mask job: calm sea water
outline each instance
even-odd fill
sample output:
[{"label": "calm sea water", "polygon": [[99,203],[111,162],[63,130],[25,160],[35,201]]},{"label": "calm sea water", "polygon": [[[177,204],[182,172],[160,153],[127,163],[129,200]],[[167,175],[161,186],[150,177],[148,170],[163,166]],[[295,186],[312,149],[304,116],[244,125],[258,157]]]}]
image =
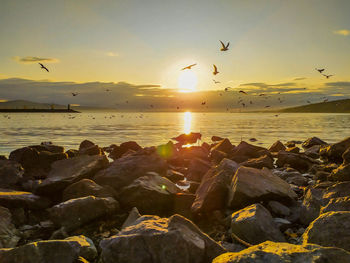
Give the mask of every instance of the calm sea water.
[{"label": "calm sea water", "polygon": [[45,141],[51,141],[55,144],[77,149],[82,140],[88,139],[102,146],[107,146],[113,143],[118,144],[130,140],[136,141],[142,146],[148,146],[166,143],[170,138],[189,131],[203,133],[202,141],[210,142],[211,135],[215,135],[229,138],[233,144],[237,144],[243,139],[255,138],[259,141],[253,143],[267,147],[277,140],[284,142],[291,140],[304,140],[312,136],[316,136],[330,143],[334,143],[350,135],[350,114],[332,114],[306,113],[300,114],[284,113],[276,117],[274,113],[146,113],[132,113],[86,112],[78,114],[58,114],[24,113],[0,114],[0,154],[8,155],[12,150],[25,146],[36,144]]}]

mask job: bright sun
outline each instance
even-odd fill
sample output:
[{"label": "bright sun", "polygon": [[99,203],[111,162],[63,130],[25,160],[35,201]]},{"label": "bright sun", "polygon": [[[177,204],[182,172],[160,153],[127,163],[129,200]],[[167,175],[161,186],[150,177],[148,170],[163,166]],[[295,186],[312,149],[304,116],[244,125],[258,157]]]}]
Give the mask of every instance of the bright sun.
[{"label": "bright sun", "polygon": [[198,82],[196,74],[191,70],[185,70],[181,72],[178,79],[178,87],[180,92],[191,92],[196,91],[197,87],[197,82]]}]

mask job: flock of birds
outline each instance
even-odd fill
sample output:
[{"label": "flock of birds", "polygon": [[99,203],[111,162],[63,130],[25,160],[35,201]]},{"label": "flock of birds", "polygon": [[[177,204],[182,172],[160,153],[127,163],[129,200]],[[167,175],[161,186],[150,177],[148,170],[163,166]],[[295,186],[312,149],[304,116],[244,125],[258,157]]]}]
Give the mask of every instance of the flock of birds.
[{"label": "flock of birds", "polygon": [[[244,108],[249,106],[247,105],[252,105],[254,101],[250,100],[246,101],[242,98],[244,97],[239,97],[237,103],[237,104],[242,106]],[[230,41],[226,44],[220,40],[221,46],[220,51],[225,52],[229,50]],[[324,75],[325,68],[315,68],[316,72],[317,71],[327,79],[335,75],[331,74],[329,75],[325,74]],[[189,65],[182,68],[181,70],[190,70],[198,64],[196,63]],[[214,63],[213,66],[213,70],[212,74],[215,76],[220,73],[217,67]],[[272,96],[262,93],[261,93],[256,96],[266,99],[270,98]],[[240,90],[237,92],[243,96],[247,96],[248,94],[245,90]],[[42,69],[48,72],[50,72],[48,68],[41,63],[38,63]],[[277,96],[279,97],[277,98],[279,103],[283,103],[285,101],[284,96],[281,100],[281,96]],[[206,106],[208,108],[207,102],[202,100],[201,104],[202,106]],[[72,96],[75,97],[79,95],[79,93],[75,92],[71,92]],[[231,87],[226,87],[223,91],[227,92],[231,90]],[[322,102],[327,102],[329,98],[325,97],[320,98],[324,101]],[[219,84],[222,82],[215,80],[217,79],[213,79],[214,84]],[[150,104],[149,106],[150,108],[154,108],[154,104]],[[267,108],[271,107],[270,105],[266,105],[263,107]],[[106,88],[106,92],[110,92],[111,90]],[[176,109],[180,110],[180,107],[176,105]],[[305,101],[310,104],[312,102],[309,100]],[[279,95],[281,94],[279,91],[278,93],[273,95]],[[218,94],[221,96],[224,94],[220,93]],[[229,107],[227,107],[226,110],[229,111]],[[125,101],[125,103],[130,103],[127,101]],[[279,115],[275,115],[276,117]],[[115,104],[118,105],[120,104]]]}]

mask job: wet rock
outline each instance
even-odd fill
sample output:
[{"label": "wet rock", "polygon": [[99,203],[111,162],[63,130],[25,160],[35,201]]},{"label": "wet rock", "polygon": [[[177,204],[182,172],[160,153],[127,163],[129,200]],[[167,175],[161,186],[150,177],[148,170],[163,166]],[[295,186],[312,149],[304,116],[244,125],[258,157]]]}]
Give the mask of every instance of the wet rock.
[{"label": "wet rock", "polygon": [[277,152],[286,150],[286,148],[282,142],[278,141],[276,141],[268,150],[271,152]]},{"label": "wet rock", "polygon": [[265,242],[246,249],[238,253],[224,253],[213,260],[213,263],[268,263],[284,263],[288,262],[299,263],[309,263],[324,262],[341,263],[350,261],[350,253],[342,249],[330,247],[323,247],[311,244],[299,245],[295,245],[293,244],[267,241]]},{"label": "wet rock", "polygon": [[305,153],[305,155],[309,157],[314,159],[318,159],[319,157],[320,145],[314,145],[314,146],[307,148],[304,153]]},{"label": "wet rock", "polygon": [[53,194],[61,191],[69,185],[78,181],[82,179],[89,178],[95,175],[95,173],[104,168],[108,166],[109,163],[107,158],[103,155],[104,156],[94,155],[93,156],[87,155],[82,155],[77,157],[64,160],[57,161],[52,164],[52,168],[46,179],[41,182],[36,188],[35,193],[45,195],[53,195]]},{"label": "wet rock", "polygon": [[161,158],[156,154],[152,153],[153,154],[136,155],[132,155],[123,157],[116,160],[106,169],[102,170],[97,173],[93,179],[95,182],[103,186],[108,185],[112,187],[116,190],[118,190],[125,186],[129,185],[131,183],[136,179],[143,176],[147,175],[148,172],[154,172],[162,176],[166,175],[167,168],[167,164],[165,160]]},{"label": "wet rock", "polygon": [[20,239],[19,234],[12,222],[12,217],[10,212],[7,208],[0,206],[0,248],[8,248],[15,247]]},{"label": "wet rock", "polygon": [[350,197],[348,196],[346,197],[334,198],[330,199],[326,206],[322,207],[320,213],[324,213],[334,211],[350,211]]},{"label": "wet rock", "polygon": [[3,188],[12,188],[16,186],[20,181],[22,178],[24,171],[21,165],[18,163],[14,161],[6,160],[0,160],[0,187]]},{"label": "wet rock", "polygon": [[0,248],[0,262],[5,263],[36,263],[40,262],[45,263],[77,263],[80,257],[81,262],[88,262],[85,260],[94,260],[97,256],[97,251],[92,241],[84,236],[73,236],[62,240],[53,240],[33,242],[22,246],[5,250]]},{"label": "wet rock", "polygon": [[216,210],[220,210],[227,206],[227,200],[229,192],[229,186],[233,176],[237,170],[239,166],[236,162],[228,159],[224,159],[218,166],[212,168],[207,172],[202,181],[199,187],[196,192],[196,198],[191,208],[192,212],[196,214],[201,213],[207,213]]},{"label": "wet rock", "polygon": [[339,211],[337,212],[329,212],[322,214],[310,224],[303,235],[303,244],[310,243],[317,244],[322,246],[343,248],[344,249],[350,251],[350,211]]},{"label": "wet rock", "polygon": [[276,201],[269,201],[268,203],[268,207],[270,210],[272,212],[277,215],[282,216],[288,216],[291,212],[289,208],[280,203]]},{"label": "wet rock", "polygon": [[68,201],[66,200],[72,199],[89,196],[102,197],[113,197],[115,198],[117,194],[113,188],[109,187],[103,187],[97,184],[93,181],[89,179],[83,179],[69,186],[63,191],[62,198],[63,201]]},{"label": "wet rock", "polygon": [[299,153],[300,152],[300,148],[296,146],[288,148],[284,151],[294,153]]},{"label": "wet rock", "polygon": [[110,153],[109,157],[115,160],[121,157],[127,152],[131,150],[136,152],[143,149],[142,148],[142,147],[134,141],[129,141],[122,143],[118,146],[113,147],[113,149]]},{"label": "wet rock", "polygon": [[211,167],[211,166],[210,162],[204,160],[199,158],[195,158],[191,160],[189,164],[188,171],[187,179],[191,181],[194,181],[201,182],[201,181],[203,177]]},{"label": "wet rock", "polygon": [[347,138],[337,143],[326,146],[321,147],[320,151],[320,155],[325,159],[331,162],[341,163],[343,161],[342,156],[345,151],[350,147],[350,137]]},{"label": "wet rock", "polygon": [[122,189],[119,197],[122,207],[129,209],[136,207],[143,214],[152,214],[167,215],[173,211],[174,196],[181,191],[174,183],[167,179],[158,175],[154,174],[141,177],[135,180],[131,184],[127,186]]},{"label": "wet rock", "polygon": [[262,201],[266,201],[277,200],[284,203],[291,203],[297,196],[288,183],[281,179],[277,176],[272,174],[270,170],[264,168],[261,170],[253,168],[244,167],[240,167],[235,174],[232,180],[230,193],[229,200],[229,206],[233,208],[238,208],[255,203]]},{"label": "wet rock", "polygon": [[269,155],[263,155],[262,157],[250,159],[240,164],[243,166],[250,167],[254,168],[261,169],[264,167],[271,169],[274,167],[273,164],[273,158]]},{"label": "wet rock", "polygon": [[312,137],[310,138],[309,138],[305,141],[303,142],[302,147],[305,149],[312,148],[310,147],[317,146],[326,145],[328,144],[319,138],[317,137]]},{"label": "wet rock", "polygon": [[295,147],[295,142],[293,141],[289,141],[285,143],[285,146],[288,148]]},{"label": "wet rock", "polygon": [[326,181],[328,177],[330,174],[330,173],[323,171],[317,171],[315,175],[314,176],[314,180],[318,181],[316,180],[318,180],[322,182],[322,181]]},{"label": "wet rock", "polygon": [[266,208],[259,204],[254,204],[236,212],[231,215],[231,232],[233,233],[241,239],[251,244],[258,244],[267,240],[274,241],[278,241],[282,242],[286,240],[283,235],[280,231],[277,226],[274,222],[272,216]]},{"label": "wet rock", "polygon": [[211,151],[215,150],[226,153],[227,154],[229,154],[232,150],[234,147],[231,143],[229,139],[226,138],[216,144],[215,146],[211,148]]},{"label": "wet rock", "polygon": [[29,192],[19,191],[7,189],[0,189],[0,205],[6,207],[10,209],[15,208],[20,208],[22,207],[26,209],[34,209],[32,210],[40,209],[44,209],[50,206],[50,202],[47,198],[41,197]]},{"label": "wet rock", "polygon": [[211,139],[213,142],[216,142],[224,140],[224,138],[217,136],[212,136]]},{"label": "wet rock", "polygon": [[306,156],[307,155],[293,153],[284,151],[280,151],[278,154],[278,158],[276,163],[278,167],[283,167],[286,165],[291,167],[297,170],[302,173],[306,172],[311,168],[313,164],[317,164],[318,162]]},{"label": "wet rock", "polygon": [[162,263],[210,263],[212,259],[224,252],[224,248],[199,230],[192,222],[178,215],[175,215],[169,218],[160,218],[156,216],[144,216],[136,220],[133,225],[126,228],[116,235],[101,241],[100,244],[102,251],[100,260],[104,263],[124,262],[133,263],[145,262]]},{"label": "wet rock", "polygon": [[114,213],[119,210],[119,206],[118,202],[114,199],[109,197],[107,198],[100,198],[92,196],[88,196],[69,200],[62,203],[56,205],[49,209],[50,215],[51,220],[57,225],[65,228],[66,231],[71,231],[93,220],[103,216],[110,215]]},{"label": "wet rock", "polygon": [[100,155],[104,152],[103,151],[99,146],[88,140],[85,140],[80,144],[79,149],[79,155]]},{"label": "wet rock", "polygon": [[270,152],[265,148],[257,146],[252,145],[243,141],[238,145],[238,146],[234,148],[229,156],[229,158],[239,163],[241,163],[250,159],[254,158],[258,158],[264,155],[266,155],[270,156]]}]

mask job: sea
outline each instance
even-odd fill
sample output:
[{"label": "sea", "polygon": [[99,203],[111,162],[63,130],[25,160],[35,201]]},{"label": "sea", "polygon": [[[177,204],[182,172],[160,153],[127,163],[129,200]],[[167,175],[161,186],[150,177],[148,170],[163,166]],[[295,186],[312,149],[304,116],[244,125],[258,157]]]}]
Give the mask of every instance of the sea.
[{"label": "sea", "polygon": [[231,143],[236,145],[243,140],[248,142],[253,138],[257,140],[252,144],[268,147],[278,140],[285,142],[293,140],[303,141],[310,137],[315,136],[329,143],[334,143],[350,136],[350,114],[316,113],[248,113],[186,112],[134,112],[130,113],[120,112],[84,112],[76,114],[66,113],[0,113],[0,155],[8,156],[11,151],[26,146],[38,144],[42,142],[50,142],[54,144],[63,146],[67,149],[78,149],[81,142],[86,139],[90,140],[102,147],[120,143],[132,140],[144,147],[162,144],[183,133],[198,132],[202,134],[202,142],[212,143],[210,138],[214,135],[230,139]]}]

